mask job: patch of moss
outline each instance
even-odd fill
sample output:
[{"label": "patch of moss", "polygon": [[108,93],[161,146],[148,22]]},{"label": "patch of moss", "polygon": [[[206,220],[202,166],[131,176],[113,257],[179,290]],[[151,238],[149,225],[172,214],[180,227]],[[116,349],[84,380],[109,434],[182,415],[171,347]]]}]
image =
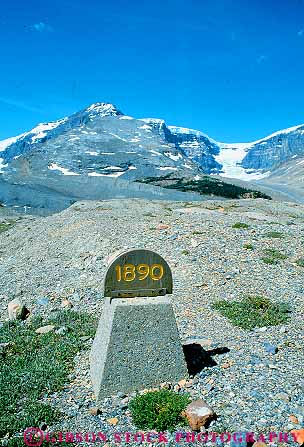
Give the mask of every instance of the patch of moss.
[{"label": "patch of moss", "polygon": [[265,236],[269,238],[283,238],[284,236],[285,235],[281,232],[275,231],[269,231],[271,232],[267,232]]},{"label": "patch of moss", "polygon": [[287,255],[286,255],[278,250],[276,249],[265,249],[264,252],[265,256],[262,257],[263,262],[267,264],[271,264],[274,265],[279,263],[279,261],[287,259]]},{"label": "patch of moss", "polygon": [[253,250],[254,248],[255,247],[251,244],[249,243],[247,243],[243,245],[243,248],[247,250]]},{"label": "patch of moss", "polygon": [[224,300],[218,301],[213,304],[213,308],[218,311],[234,325],[242,328],[243,329],[252,330],[256,327],[273,326],[285,323],[289,320],[289,308],[287,304],[283,303],[273,303],[267,298],[260,296],[248,296],[239,301],[233,301],[229,302]]},{"label": "patch of moss", "polygon": [[236,222],[233,226],[232,224],[232,228],[239,229],[247,229],[251,227],[247,224],[242,222]]},{"label": "patch of moss", "polygon": [[264,256],[263,258],[262,256],[262,260],[265,264],[274,265],[275,265],[279,263],[278,260],[275,259],[271,257]]}]

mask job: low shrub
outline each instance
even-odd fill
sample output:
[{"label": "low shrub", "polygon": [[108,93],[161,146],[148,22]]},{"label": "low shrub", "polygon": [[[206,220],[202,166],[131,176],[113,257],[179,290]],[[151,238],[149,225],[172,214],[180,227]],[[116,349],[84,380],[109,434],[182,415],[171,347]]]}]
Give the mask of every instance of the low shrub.
[{"label": "low shrub", "polygon": [[184,417],[180,416],[182,412],[190,402],[189,396],[180,394],[167,390],[162,390],[158,391],[152,391],[136,397],[130,402],[129,406],[134,424],[138,428],[144,430],[151,430],[164,431],[166,430],[173,431],[178,424],[182,424],[186,422]]}]

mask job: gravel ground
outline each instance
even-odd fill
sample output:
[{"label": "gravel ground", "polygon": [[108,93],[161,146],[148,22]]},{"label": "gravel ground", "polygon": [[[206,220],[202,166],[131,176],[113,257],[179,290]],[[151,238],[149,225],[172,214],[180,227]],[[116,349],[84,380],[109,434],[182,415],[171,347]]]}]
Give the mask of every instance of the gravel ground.
[{"label": "gravel ground", "polygon": [[[199,203],[143,201],[135,199],[123,201],[79,202],[61,213],[44,218],[26,216],[7,231],[0,233],[0,317],[3,322],[7,317],[7,303],[15,297],[21,297],[33,314],[43,314],[46,318],[56,309],[60,308],[63,299],[68,298],[76,309],[100,315],[102,310],[102,284],[109,255],[119,249],[141,247],[154,250],[164,256],[172,268],[174,283],[172,301],[183,344],[195,337],[203,347],[204,365],[202,370],[186,383],[166,385],[182,392],[187,391],[195,398],[202,397],[213,407],[218,417],[207,430],[220,432],[251,431],[256,433],[283,432],[304,427],[304,394],[303,315],[304,269],[294,262],[304,255],[304,205],[262,200],[211,201]],[[127,407],[129,397],[122,394],[105,400],[101,414],[94,417],[88,410],[95,405],[89,374],[88,355],[92,340],[87,340],[87,350],[75,358],[75,369],[65,390],[52,396],[51,401],[64,412],[64,419],[52,429],[83,432],[94,431],[108,433],[134,431]],[[254,294],[289,303],[293,312],[287,325],[246,331],[233,326],[212,308],[212,303],[218,299],[235,300]],[[276,248],[288,256],[276,265],[269,265],[262,262],[263,251],[268,248]],[[265,341],[279,348],[277,354],[270,354],[264,348]],[[249,225],[248,229],[231,228],[235,222],[243,222]],[[273,238],[266,235],[270,231],[283,232],[283,238]],[[254,250],[244,249],[244,244],[253,244]],[[108,420],[117,417],[117,423]],[[2,220],[10,218],[6,214]]]}]

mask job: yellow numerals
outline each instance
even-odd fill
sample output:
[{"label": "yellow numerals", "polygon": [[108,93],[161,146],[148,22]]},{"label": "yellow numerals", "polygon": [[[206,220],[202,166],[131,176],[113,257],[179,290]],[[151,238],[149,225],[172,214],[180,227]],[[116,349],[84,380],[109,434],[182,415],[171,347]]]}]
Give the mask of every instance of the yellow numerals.
[{"label": "yellow numerals", "polygon": [[137,279],[141,281],[145,280],[148,276],[155,281],[159,280],[163,277],[164,271],[162,264],[152,264],[154,265],[142,264],[136,265],[130,264],[126,264],[122,266],[118,265],[115,268],[117,281],[125,281],[129,282],[133,281]]}]

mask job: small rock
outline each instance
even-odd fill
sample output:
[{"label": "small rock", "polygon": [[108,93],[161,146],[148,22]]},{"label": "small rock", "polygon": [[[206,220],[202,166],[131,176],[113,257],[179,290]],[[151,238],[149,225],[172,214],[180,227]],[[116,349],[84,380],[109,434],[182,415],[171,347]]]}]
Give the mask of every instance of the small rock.
[{"label": "small rock", "polygon": [[79,302],[81,299],[81,298],[78,292],[74,292],[72,296],[72,299],[75,301]]},{"label": "small rock", "polygon": [[271,369],[278,369],[278,366],[274,364],[270,364],[267,366]]},{"label": "small rock", "polygon": [[111,418],[107,419],[107,423],[111,425],[117,425],[118,421],[118,418],[116,417]]},{"label": "small rock", "polygon": [[51,325],[47,325],[45,326],[39,327],[35,332],[38,334],[45,334],[50,332],[54,330],[55,326]]},{"label": "small rock", "polygon": [[279,393],[276,396],[277,398],[286,402],[289,402],[290,400],[290,398],[288,394],[283,392]]},{"label": "small rock", "polygon": [[85,342],[89,340],[90,340],[91,337],[89,336],[81,336],[80,339],[81,341]]},{"label": "small rock", "polygon": [[41,297],[37,299],[37,304],[41,305],[45,305],[49,304],[49,298],[45,297]]},{"label": "small rock", "polygon": [[263,343],[265,351],[269,353],[274,355],[275,354],[278,352],[278,347],[275,346],[267,342]]},{"label": "small rock", "polygon": [[198,247],[200,244],[200,242],[194,239],[191,239],[190,242],[191,246],[194,248]]},{"label": "small rock", "polygon": [[168,239],[175,240],[179,237],[178,236],[177,234],[172,234],[174,235],[170,235],[168,238]]},{"label": "small rock", "polygon": [[92,407],[89,409],[89,413],[94,416],[99,415],[97,414],[101,414],[101,412],[98,407]]},{"label": "small rock", "polygon": [[266,332],[267,331],[267,327],[262,327],[255,329],[260,332]]},{"label": "small rock", "polygon": [[190,403],[185,409],[184,414],[186,417],[192,430],[200,430],[201,427],[206,425],[207,422],[215,416],[215,412],[213,410],[206,402],[201,399],[199,399]]},{"label": "small rock", "polygon": [[59,328],[59,329],[55,331],[57,333],[55,334],[64,335],[68,332],[68,328],[64,326],[62,327]]},{"label": "small rock", "polygon": [[187,381],[184,379],[180,381],[179,380],[178,384],[181,388],[185,387]]},{"label": "small rock", "polygon": [[201,283],[203,284],[197,283],[199,284],[194,284],[194,287],[201,288],[199,287],[208,288],[208,284],[206,283]]},{"label": "small rock", "polygon": [[125,393],[121,392],[119,392],[117,393],[117,397],[118,397],[122,399],[126,397],[127,397]]},{"label": "small rock", "polygon": [[61,304],[61,308],[62,307],[66,309],[69,309],[73,307],[73,304],[68,300],[63,300]]},{"label": "small rock", "polygon": [[158,230],[165,230],[170,228],[170,226],[166,224],[159,224],[157,227]]},{"label": "small rock", "polygon": [[205,387],[205,388],[207,392],[211,392],[214,388],[215,387],[211,384],[207,384]]},{"label": "small rock", "polygon": [[282,333],[286,333],[287,331],[286,327],[284,326],[281,327],[279,332]]},{"label": "small rock", "polygon": [[9,320],[16,320],[20,319],[21,320],[25,320],[29,314],[29,312],[18,297],[15,299],[9,302],[8,307],[8,312]]},{"label": "small rock", "polygon": [[226,362],[220,365],[222,367],[220,368],[226,369],[230,368],[232,366],[231,362]]},{"label": "small rock", "polygon": [[290,415],[289,418],[289,419],[292,423],[297,424],[299,423],[299,420],[294,415]]}]

